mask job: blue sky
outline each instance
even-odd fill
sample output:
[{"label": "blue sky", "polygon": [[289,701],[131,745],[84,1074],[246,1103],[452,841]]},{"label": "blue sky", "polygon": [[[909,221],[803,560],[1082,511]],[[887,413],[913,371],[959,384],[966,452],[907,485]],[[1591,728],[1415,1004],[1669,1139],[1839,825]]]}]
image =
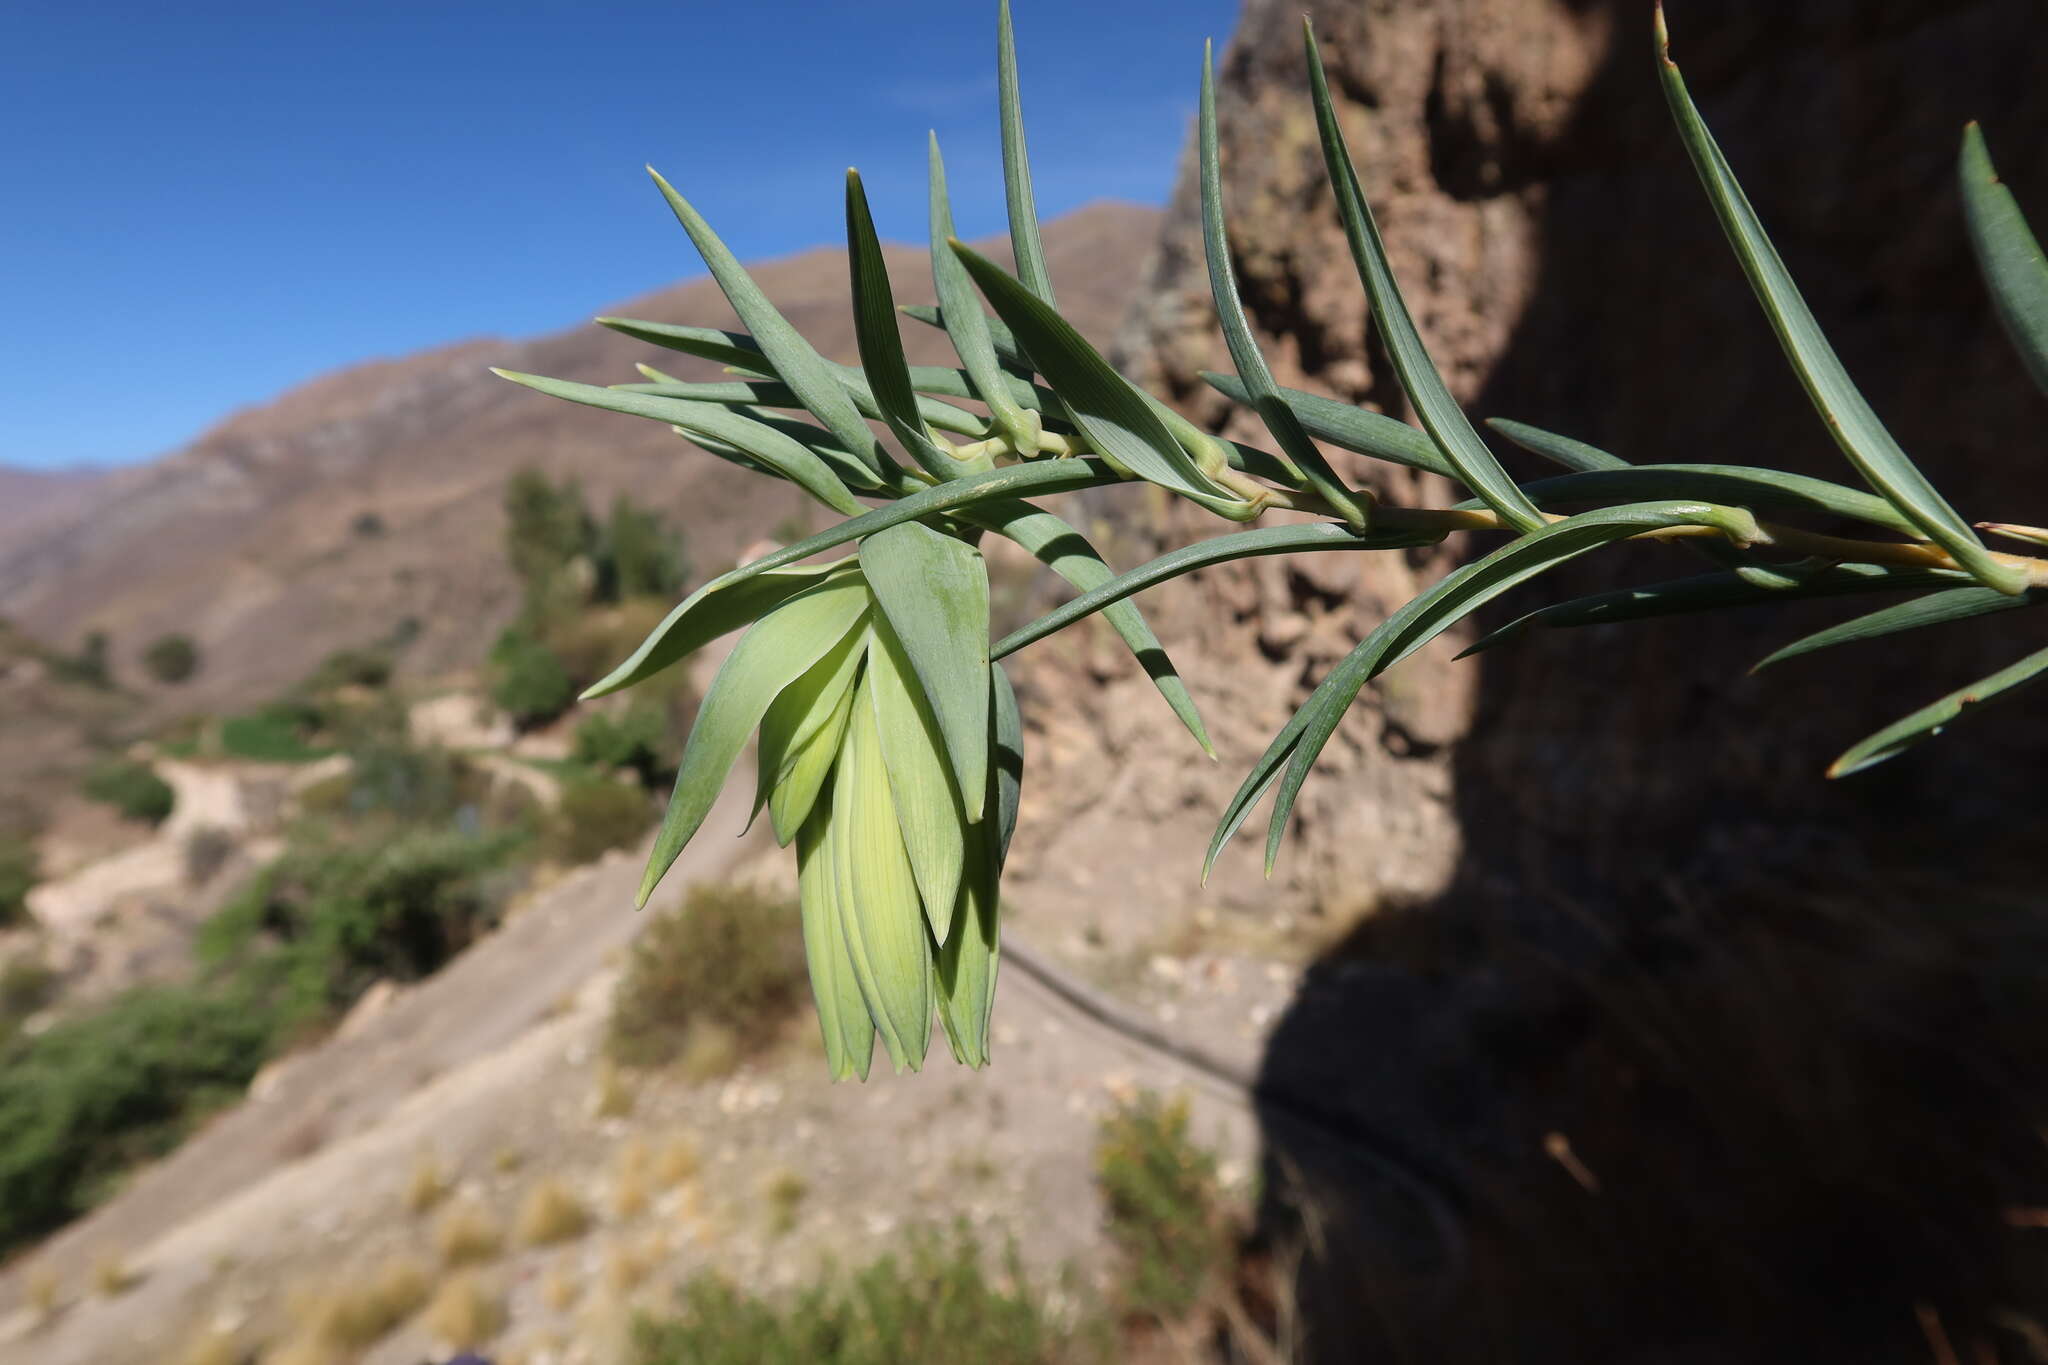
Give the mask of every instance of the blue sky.
[{"label": "blue sky", "polygon": [[[11,132],[0,234],[0,358],[9,376],[0,410],[0,463],[36,466],[122,462],[166,452],[223,415],[338,365],[477,335],[528,335],[567,326],[609,304],[701,268],[640,168],[650,161],[692,198],[744,258],[781,254],[841,237],[843,168],[860,166],[884,236],[922,242],[924,130],[938,129],[964,234],[1001,230],[1001,195],[993,103],[994,0],[661,0],[633,5],[435,2],[102,3],[8,5],[0,22],[0,117]],[[1163,201],[1193,111],[1203,37],[1228,38],[1236,0],[1014,0],[1039,208],[1049,216],[1099,197]]]}]

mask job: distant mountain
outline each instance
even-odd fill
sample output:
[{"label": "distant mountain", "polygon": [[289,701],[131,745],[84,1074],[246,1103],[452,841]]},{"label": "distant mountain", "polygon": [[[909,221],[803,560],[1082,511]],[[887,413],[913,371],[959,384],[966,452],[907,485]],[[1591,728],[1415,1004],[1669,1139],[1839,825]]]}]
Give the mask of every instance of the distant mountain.
[{"label": "distant mountain", "polygon": [[0,466],[0,546],[8,545],[9,539],[63,516],[80,504],[107,476],[106,471],[94,469],[38,470]]},{"label": "distant mountain", "polygon": [[[502,563],[500,493],[505,477],[525,464],[580,478],[597,507],[625,488],[684,528],[699,573],[720,568],[748,542],[795,517],[823,518],[801,495],[693,450],[656,424],[592,411],[522,391],[484,372],[489,364],[597,383],[631,381],[636,359],[691,377],[711,377],[715,368],[584,323],[532,341],[476,340],[338,371],[229,418],[186,448],[150,464],[102,476],[75,489],[47,488],[45,476],[7,474],[0,502],[0,613],[60,648],[95,629],[109,632],[117,674],[136,679],[135,656],[156,635],[181,630],[200,642],[207,667],[177,694],[181,706],[233,705],[302,677],[327,651],[380,638],[409,616],[421,626],[406,666],[432,671],[472,663],[515,608],[514,584]],[[1102,202],[1046,225],[1046,245],[1064,307],[1083,330],[1107,343],[1122,319],[1155,240],[1159,214],[1138,206]],[[843,252],[821,249],[760,265],[755,276],[795,325],[835,359],[856,360]],[[603,311],[710,325],[737,325],[712,281],[700,277]],[[924,250],[891,246],[886,254],[900,300],[932,297]],[[937,364],[951,355],[941,334],[905,324],[912,362]]]}]

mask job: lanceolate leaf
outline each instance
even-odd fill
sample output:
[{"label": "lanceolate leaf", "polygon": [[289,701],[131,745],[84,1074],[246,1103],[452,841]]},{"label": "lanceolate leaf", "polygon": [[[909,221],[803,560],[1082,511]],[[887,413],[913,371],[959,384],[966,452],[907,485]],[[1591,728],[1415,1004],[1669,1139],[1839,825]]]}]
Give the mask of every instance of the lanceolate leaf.
[{"label": "lanceolate leaf", "polygon": [[719,671],[703,703],[687,742],[671,799],[636,901],[643,906],[660,880],[705,819],[742,748],[778,694],[857,628],[868,612],[869,598],[866,586],[854,575],[830,578],[773,610],[740,640]]},{"label": "lanceolate leaf", "polygon": [[[1011,394],[1012,378],[1000,368],[990,334],[989,323],[967,273],[947,244],[955,235],[941,154],[935,132],[929,139],[930,221],[930,258],[935,291],[943,312],[943,325],[973,387],[961,396],[978,396],[987,404],[996,424],[1020,453],[1028,454],[1035,448],[1039,424]],[[918,383],[917,371],[913,370],[913,383]]]},{"label": "lanceolate leaf", "polygon": [[1114,485],[1125,480],[1097,459],[1078,458],[1019,465],[936,485],[908,495],[730,570],[698,591],[707,593],[889,528],[940,513],[985,503]]},{"label": "lanceolate leaf", "polygon": [[[1395,419],[1322,396],[1282,387],[1280,395],[1311,436],[1356,452],[1457,480],[1459,475],[1426,433]],[[1250,392],[1239,378],[1205,371],[1200,375],[1209,385],[1241,405],[1251,406]]]},{"label": "lanceolate leaf", "polygon": [[772,373],[772,367],[751,335],[714,329],[616,317],[600,317],[595,320],[598,324],[634,338],[718,363],[763,374]]},{"label": "lanceolate leaf", "polygon": [[1505,592],[1574,557],[1610,542],[1656,529],[1689,524],[1715,526],[1739,541],[1756,535],[1755,521],[1745,511],[1695,502],[1665,502],[1597,510],[1545,526],[1450,574],[1393,614],[1333,670],[1296,715],[1302,727],[1288,750],[1288,766],[1269,826],[1266,865],[1270,872],[1295,799],[1314,761],[1364,683],[1404,659],[1471,612]]},{"label": "lanceolate leaf", "polygon": [[581,695],[584,701],[624,689],[657,673],[716,638],[747,625],[831,575],[854,570],[857,561],[850,557],[832,564],[775,568],[751,575],[723,578],[704,585],[673,609],[623,663]]},{"label": "lanceolate leaf", "polygon": [[965,471],[963,466],[935,446],[925,431],[903,350],[887,268],[859,175],[850,168],[846,174],[846,215],[857,340],[864,371],[883,420],[915,461],[935,477],[948,478]]},{"label": "lanceolate leaf", "polygon": [[2004,537],[2036,545],[2048,545],[2048,528],[2009,523],[1991,522],[1979,522],[1979,528]]},{"label": "lanceolate leaf", "polygon": [[1496,630],[1466,649],[1461,658],[1516,640],[1533,628],[1562,628],[1610,624],[1669,615],[1760,605],[1805,598],[1964,585],[1973,581],[1959,570],[1907,568],[1862,564],[1773,567],[1758,565],[1596,594],[1537,609]]},{"label": "lanceolate leaf", "polygon": [[1106,457],[1142,477],[1221,512],[1243,505],[1204,477],[1141,393],[1121,377],[1068,322],[993,263],[956,241],[953,248],[996,311],[1026,343],[1035,362],[1091,444]]},{"label": "lanceolate leaf", "polygon": [[714,404],[624,390],[606,388],[494,369],[499,376],[543,393],[590,406],[651,419],[703,433],[740,450],[839,511],[858,515],[862,507],[819,456],[783,435]]},{"label": "lanceolate leaf", "polygon": [[988,764],[989,646],[989,603],[986,570],[979,552],[962,541],[911,521],[863,540],[860,561],[879,613],[902,646],[917,679],[936,716],[968,819],[980,820]]},{"label": "lanceolate leaf", "polygon": [[1212,293],[1227,345],[1251,403],[1282,450],[1314,488],[1355,528],[1367,525],[1366,506],[1343,485],[1282,397],[1248,322],[1234,276],[1223,209],[1212,56],[1205,44],[1201,91],[1199,148],[1205,253]]},{"label": "lanceolate leaf", "polygon": [[1880,497],[1816,478],[1757,467],[1687,464],[1633,466],[1561,475],[1523,483],[1524,491],[1541,506],[1573,502],[1626,502],[1665,498],[1691,498],[1739,505],[1787,508],[1823,515],[1850,517],[1913,535],[1913,525]]},{"label": "lanceolate leaf", "polygon": [[1988,588],[1972,586],[1942,591],[1886,607],[1804,637],[1777,650],[1754,666],[1752,673],[1772,664],[1828,648],[2017,608],[2038,605],[2044,596],[2038,589],[2014,598]]},{"label": "lanceolate leaf", "polygon": [[[728,381],[689,382],[672,380],[612,385],[609,391],[732,404],[752,404],[795,409],[805,406],[793,389],[778,380],[736,378]],[[923,422],[940,429],[982,438],[989,428],[986,420],[959,407],[920,395],[915,404]],[[882,411],[862,370],[834,365],[832,369],[859,416],[883,421]],[[889,478],[890,468],[869,471],[870,478]]]},{"label": "lanceolate leaf", "polygon": [[1358,551],[1409,548],[1436,543],[1443,533],[1416,531],[1386,531],[1361,534],[1328,522],[1265,527],[1214,537],[1168,553],[1123,574],[1108,579],[1029,624],[1007,635],[992,648],[992,657],[1000,659],[1095,612],[1109,609],[1136,593],[1204,567],[1258,556],[1316,551]]},{"label": "lanceolate leaf", "polygon": [[1585,442],[1546,431],[1526,424],[1505,419],[1486,419],[1485,424],[1518,445],[1576,472],[1587,472],[1630,468],[1629,462]]},{"label": "lanceolate leaf", "polygon": [[871,651],[865,694],[872,704],[901,834],[935,940],[944,945],[949,932],[967,856],[961,804],[937,719],[896,636],[885,620],[875,624],[876,647]]},{"label": "lanceolate leaf", "polygon": [[[979,506],[966,514],[966,518],[1014,541],[1083,593],[1103,586],[1117,575],[1079,531],[1057,516],[1020,502]],[[1193,699],[1156,636],[1133,603],[1117,602],[1103,608],[1105,618],[1124,640],[1172,710],[1211,758],[1215,753]]]},{"label": "lanceolate leaf", "polygon": [[997,963],[999,873],[990,844],[992,833],[985,823],[967,827],[970,870],[955,904],[949,931],[934,959],[934,992],[940,1020],[954,1056],[961,1064],[977,1069],[988,1063],[989,1022]]},{"label": "lanceolate leaf", "polygon": [[763,715],[757,747],[757,787],[754,814],[767,805],[779,845],[786,846],[806,819],[820,793],[838,749],[854,684],[861,670],[872,635],[871,629],[855,630],[779,694]]},{"label": "lanceolate leaf", "polygon": [[831,367],[777,310],[694,207],[650,168],[651,175],[734,309],[780,377],[794,390],[804,404],[847,448],[879,474],[891,463],[867,428]]},{"label": "lanceolate leaf", "polygon": [[1425,430],[1461,480],[1509,526],[1527,533],[1544,526],[1543,518],[1502,469],[1456,403],[1426,351],[1390,269],[1377,226],[1358,181],[1337,117],[1311,26],[1304,26],[1313,98],[1326,164],[1355,262],[1370,299],[1373,315],[1399,378]]},{"label": "lanceolate leaf", "polygon": [[1840,777],[1871,767],[1936,734],[1965,714],[2048,673],[2048,650],[2039,651],[1992,675],[1949,694],[1880,731],[1846,751],[1829,769],[1829,777]]},{"label": "lanceolate leaf", "polygon": [[838,901],[835,839],[829,804],[821,804],[804,824],[797,840],[803,941],[829,1069],[834,1081],[856,1076],[864,1082],[869,1072],[875,1028],[857,982],[842,927]]},{"label": "lanceolate leaf", "polygon": [[1965,129],[1960,166],[1963,199],[1973,247],[2004,327],[2037,386],[2048,393],[2048,262],[2009,189],[1997,178],[1979,126],[1973,121]]},{"label": "lanceolate leaf", "polygon": [[1009,0],[999,0],[998,71],[1001,141],[1011,245],[1019,279],[1031,293],[1049,306],[1057,305],[1040,236],[1027,151]]},{"label": "lanceolate leaf", "polygon": [[1978,580],[2009,594],[2024,589],[2025,575],[1993,559],[1970,529],[1903,452],[1854,385],[1804,301],[1687,92],[1677,66],[1670,58],[1660,9],[1656,29],[1659,62],[1666,96],[1690,155],[1729,240],[1786,353],[1834,439],[1863,478]]},{"label": "lanceolate leaf", "polygon": [[865,697],[857,695],[832,792],[837,901],[843,932],[859,990],[897,1070],[920,1068],[928,1047],[932,1006],[932,953],[913,873],[901,838],[872,707]]},{"label": "lanceolate leaf", "polygon": [[998,872],[1005,861],[1018,817],[1024,761],[1024,744],[1020,709],[1011,683],[1001,665],[991,665],[993,706],[992,715],[995,737],[994,770],[992,774],[995,798],[995,864]]}]

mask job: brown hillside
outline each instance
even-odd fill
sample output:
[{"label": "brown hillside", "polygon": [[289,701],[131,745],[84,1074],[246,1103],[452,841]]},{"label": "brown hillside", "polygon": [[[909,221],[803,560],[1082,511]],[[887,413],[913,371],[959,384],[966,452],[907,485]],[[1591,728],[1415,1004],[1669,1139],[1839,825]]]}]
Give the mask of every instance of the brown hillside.
[{"label": "brown hillside", "polygon": [[[299,678],[329,650],[379,639],[408,616],[422,627],[406,666],[433,671],[473,662],[514,607],[513,583],[501,564],[499,494],[505,476],[525,464],[580,478],[599,507],[624,488],[686,528],[699,572],[727,562],[742,545],[803,510],[803,498],[689,449],[656,425],[593,412],[517,390],[484,372],[489,364],[598,383],[631,380],[636,359],[688,374],[695,363],[586,324],[528,341],[477,340],[337,372],[228,419],[190,446],[157,462],[107,478],[89,498],[23,529],[0,522],[0,612],[54,643],[70,645],[91,628],[111,633],[117,673],[135,679],[134,656],[155,636],[177,629],[198,640],[208,664],[176,697],[182,707],[242,702]],[[1156,236],[1157,213],[1134,205],[1098,203],[1047,226],[1047,248],[1075,323],[1100,338],[1114,331]],[[821,249],[762,265],[756,276],[797,327],[836,359],[855,360],[843,252]],[[735,325],[713,282],[702,277],[610,308],[609,312],[710,325]],[[903,301],[930,298],[924,251],[890,247],[889,263]],[[907,323],[912,362],[937,363],[950,357],[941,335]]]}]

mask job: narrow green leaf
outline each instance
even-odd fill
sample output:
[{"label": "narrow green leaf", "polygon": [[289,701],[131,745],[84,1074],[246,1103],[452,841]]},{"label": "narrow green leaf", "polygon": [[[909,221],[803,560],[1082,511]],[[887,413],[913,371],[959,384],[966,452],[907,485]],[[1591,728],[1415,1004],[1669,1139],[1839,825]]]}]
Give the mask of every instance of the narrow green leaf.
[{"label": "narrow green leaf", "polygon": [[1885,500],[1870,493],[1813,477],[1757,467],[1702,464],[1660,464],[1585,471],[1529,481],[1521,487],[1541,507],[1570,502],[1627,502],[1679,498],[1797,510],[1819,515],[1849,517],[1917,537],[1916,528]]},{"label": "narrow green leaf", "polygon": [[[735,404],[729,410],[772,429],[795,441],[825,462],[847,487],[864,493],[883,492],[892,495],[900,494],[907,486],[913,490],[927,486],[926,480],[910,478],[906,471],[892,469],[885,477],[877,476],[836,442],[836,438],[820,427],[793,419],[785,413],[769,408]],[[724,442],[717,442],[700,431],[695,432],[676,427],[677,434],[707,450],[713,449],[709,441],[742,457],[746,453]],[[776,471],[749,459],[748,466],[775,477],[781,477]]]},{"label": "narrow green leaf", "polygon": [[971,868],[953,908],[949,931],[933,960],[934,993],[940,1020],[955,1060],[971,1068],[985,1067],[989,1059],[989,1030],[998,954],[998,920],[999,870],[990,844],[991,832],[984,823],[967,829]]},{"label": "narrow green leaf", "polygon": [[765,572],[796,563],[811,556],[903,523],[984,503],[1110,486],[1126,480],[1098,459],[1074,458],[1022,464],[928,487],[729,570],[699,590],[700,594],[725,588]]},{"label": "narrow green leaf", "polygon": [[1754,606],[1807,598],[1952,586],[1973,581],[1959,570],[1919,569],[1877,565],[1820,563],[1801,566],[1746,565],[1732,570],[1589,595],[1532,611],[1487,635],[1461,653],[1462,658],[1517,640],[1533,628],[1566,628],[1608,624],[1671,615]]},{"label": "narrow green leaf", "polygon": [[852,633],[779,694],[763,716],[757,748],[757,786],[754,813],[767,806],[778,844],[786,847],[809,815],[822,790],[842,740],[854,685],[864,662],[872,632],[863,628]]},{"label": "narrow green leaf", "polygon": [[998,75],[1002,156],[1010,231],[1010,241],[1019,279],[1032,294],[1050,306],[1057,306],[1039,230],[1027,150],[1009,0],[999,0]]},{"label": "narrow green leaf", "polygon": [[655,843],[636,901],[641,907],[705,819],[741,750],[778,694],[859,626],[867,613],[870,601],[866,586],[855,575],[835,576],[778,606],[743,636],[719,670],[691,729],[667,811]]},{"label": "narrow green leaf", "polygon": [[627,688],[659,672],[717,638],[749,624],[832,575],[855,569],[857,561],[849,557],[830,564],[776,568],[745,576],[728,575],[698,588],[664,618],[623,663],[582,693],[580,700],[589,700]]},{"label": "narrow green leaf", "polygon": [[[964,518],[1013,540],[1084,594],[1113,580],[1117,575],[1094,547],[1069,522],[1026,503],[984,504],[968,511]],[[1214,750],[1194,701],[1168,655],[1134,603],[1116,602],[1102,608],[1106,620],[1125,642],[1166,702],[1207,754],[1214,758]]]},{"label": "narrow green leaf", "polygon": [[[805,406],[793,389],[779,380],[738,378],[733,380],[690,382],[670,380],[612,385],[608,391],[687,399],[724,404],[754,404],[783,408],[801,408]],[[928,426],[980,438],[988,433],[988,421],[960,407],[920,395],[916,400],[917,413]],[[856,368],[833,366],[832,370],[860,417],[885,420],[864,374]],[[889,478],[889,468],[879,472],[869,471],[870,478]]]},{"label": "narrow green leaf", "polygon": [[[1020,345],[1006,323],[1000,319],[983,314],[985,324],[1000,363],[1018,370],[1034,372]],[[947,330],[955,324],[946,317],[942,308],[931,305],[903,305],[898,310],[906,317],[937,329]],[[976,311],[981,311],[977,304]]]},{"label": "narrow green leaf", "polygon": [[943,946],[949,933],[967,856],[962,806],[937,718],[894,631],[885,623],[878,623],[865,692],[872,704],[900,831],[934,938]]},{"label": "narrow green leaf", "polygon": [[1873,639],[1930,626],[1972,618],[2006,610],[2039,605],[2045,596],[2038,589],[2014,598],[1989,588],[1972,586],[1945,590],[1883,608],[1803,637],[1765,657],[1750,670],[1755,673],[1772,664],[1835,646]]},{"label": "narrow green leaf", "polygon": [[[1391,417],[1361,409],[1331,398],[1283,387],[1278,392],[1311,436],[1375,458],[1458,480],[1458,472],[1445,458],[1427,434]],[[1250,392],[1240,379],[1203,370],[1201,379],[1240,405],[1251,406]]]},{"label": "narrow green leaf", "polygon": [[928,1049],[932,1006],[932,951],[913,874],[899,829],[872,706],[863,694],[856,696],[832,794],[837,901],[842,929],[860,993],[897,1071],[919,1069]]},{"label": "narrow green leaf", "polygon": [[595,323],[639,340],[702,358],[722,365],[740,368],[763,374],[772,374],[772,368],[752,335],[716,329],[661,323],[647,320],[605,316],[596,318]]},{"label": "narrow green leaf", "polygon": [[883,420],[915,462],[937,478],[948,479],[967,471],[967,466],[940,451],[925,430],[905,358],[887,269],[860,176],[851,168],[846,172],[845,207],[856,336],[865,376]]},{"label": "narrow green leaf", "polygon": [[1584,442],[1523,423],[1497,418],[1485,419],[1487,426],[1523,448],[1576,472],[1626,469],[1632,467],[1628,461]]},{"label": "narrow green leaf", "polygon": [[[912,383],[919,393],[956,398],[981,399],[982,395],[966,371],[958,368],[938,366],[911,366]],[[996,375],[1005,382],[1012,405],[1036,416],[1042,427],[1047,415],[1057,408],[1057,400],[1049,391],[999,369]],[[907,315],[910,310],[899,308],[898,313]]]},{"label": "narrow green leaf", "polygon": [[1543,527],[1543,518],[1496,461],[1452,396],[1429,356],[1391,272],[1377,226],[1358,181],[1338,120],[1311,25],[1304,28],[1316,117],[1328,172],[1353,256],[1370,301],[1374,319],[1402,385],[1426,431],[1459,478],[1472,492],[1480,496],[1505,524],[1527,533]]},{"label": "narrow green leaf", "polygon": [[[935,132],[930,134],[928,159],[930,191],[929,222],[931,269],[937,298],[944,311],[942,323],[972,385],[964,396],[979,397],[989,408],[995,424],[1017,451],[1027,454],[1036,448],[1040,423],[1012,394],[1013,379],[1000,368],[990,333],[989,323],[963,265],[947,245],[955,235],[942,156]],[[912,383],[918,384],[918,370],[912,370]]]},{"label": "narrow green leaf", "polygon": [[1106,579],[1042,617],[1008,634],[991,649],[992,658],[1001,658],[1150,587],[1212,565],[1260,556],[1318,551],[1361,551],[1412,548],[1441,541],[1442,532],[1385,531],[1362,534],[1329,522],[1261,527],[1210,538],[1168,553],[1123,574]]},{"label": "narrow green leaf", "polygon": [[1021,714],[1012,684],[1001,665],[991,665],[992,710],[995,744],[992,778],[995,803],[994,846],[995,866],[998,876],[1006,859],[1019,814],[1024,763],[1024,744]]},{"label": "narrow green leaf", "polygon": [[1998,179],[1978,124],[1971,122],[1965,129],[1960,164],[1962,193],[1972,246],[2003,325],[2037,387],[2048,394],[2048,261],[2009,189]]},{"label": "narrow green leaf", "polygon": [[2044,649],[1990,676],[1951,693],[1865,739],[1843,754],[1829,769],[1829,777],[1841,777],[1874,766],[1916,744],[1941,733],[1948,724],[2048,672],[2048,649]]},{"label": "narrow green leaf", "polygon": [[1202,474],[1141,393],[1113,369],[1069,323],[993,263],[956,241],[953,247],[982,292],[1016,334],[1024,339],[1036,364],[1093,447],[1134,474],[1225,514],[1244,506],[1243,501],[1224,492]]},{"label": "narrow green leaf", "polygon": [[2025,575],[1993,558],[1970,529],[1899,447],[1848,375],[1804,301],[1690,97],[1678,68],[1670,59],[1661,9],[1656,22],[1657,52],[1665,93],[1683,140],[1727,236],[1788,357],[1833,438],[1865,481],[1981,582],[2013,595],[2024,589]]},{"label": "narrow green leaf", "polygon": [[695,208],[651,167],[649,172],[734,309],[776,371],[803,403],[848,449],[879,475],[891,464],[828,363],[782,316]]},{"label": "narrow green leaf", "polygon": [[968,820],[979,820],[988,762],[989,604],[986,569],[976,548],[912,521],[866,538],[859,549],[862,567],[882,620],[900,643],[937,718]]},{"label": "narrow green leaf", "polygon": [[1407,657],[1473,611],[1506,592],[1587,551],[1642,532],[1682,525],[1712,525],[1740,542],[1758,534],[1754,519],[1744,510],[1697,502],[1659,502],[1596,510],[1541,527],[1448,575],[1390,616],[1329,674],[1299,711],[1307,720],[1291,752],[1269,825],[1265,868],[1270,873],[1298,793],[1317,757],[1364,684]]},{"label": "narrow green leaf", "polygon": [[875,1029],[858,984],[842,927],[838,901],[835,839],[829,804],[818,806],[803,825],[797,839],[802,929],[808,969],[830,1073],[835,1081],[855,1076],[864,1081],[869,1073]]},{"label": "narrow green leaf", "polygon": [[1367,523],[1369,495],[1363,500],[1345,487],[1282,397],[1247,319],[1234,276],[1223,209],[1211,45],[1205,44],[1200,100],[1199,153],[1205,253],[1212,293],[1227,345],[1253,406],[1285,455],[1347,523],[1362,529]]},{"label": "narrow green leaf", "polygon": [[593,407],[659,421],[707,435],[741,451],[801,487],[836,510],[855,516],[863,509],[827,464],[813,452],[783,435],[714,404],[584,384],[496,369],[492,373],[545,394]]}]

